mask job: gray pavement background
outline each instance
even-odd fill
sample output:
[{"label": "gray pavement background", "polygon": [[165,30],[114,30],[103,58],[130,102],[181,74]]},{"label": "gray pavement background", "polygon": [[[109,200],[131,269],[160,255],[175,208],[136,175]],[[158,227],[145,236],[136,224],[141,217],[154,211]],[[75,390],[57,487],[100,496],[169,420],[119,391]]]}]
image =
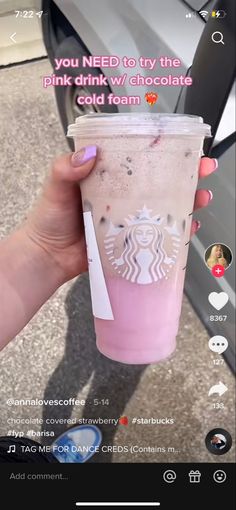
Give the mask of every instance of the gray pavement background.
[{"label": "gray pavement background", "polygon": [[[216,427],[223,427],[233,435],[234,425],[234,379],[226,365],[218,366],[213,365],[214,354],[208,349],[208,335],[185,297],[183,304],[177,350],[170,359],[157,365],[145,366],[127,366],[110,361],[97,352],[91,311],[90,294],[87,274],[63,286],[45,305],[15,340],[0,353],[0,398],[1,404],[0,435],[6,435],[8,431],[23,431],[25,436],[32,429],[36,435],[31,438],[50,445],[55,435],[62,432],[69,424],[46,425],[45,419],[94,418],[117,418],[122,415],[127,415],[131,421],[134,417],[153,418],[174,418],[174,425],[140,425],[131,423],[127,426],[101,426],[105,444],[147,447],[165,447],[167,452],[155,453],[141,451],[134,454],[117,452],[113,454],[112,462],[218,462],[219,457],[211,455],[205,448],[204,439],[209,430]],[[46,60],[0,70],[1,105],[0,110],[1,165],[0,170],[0,237],[5,236],[21,222],[40,191],[52,158],[68,149],[59,121],[52,89],[43,90],[41,83],[42,76],[51,72],[50,64]],[[6,404],[7,399],[50,399],[75,397],[87,399],[86,406],[56,406],[52,407],[10,406]],[[212,405],[218,398],[208,397],[209,388],[221,379],[230,389],[221,399],[226,407],[222,410],[213,410]],[[22,419],[44,419],[44,424],[8,424],[8,420]],[[96,462],[111,462],[111,454],[98,455],[92,459]],[[234,460],[234,447],[219,460],[226,463]],[[110,400],[110,406],[93,406],[93,398]],[[41,432],[46,430],[52,435],[47,437]],[[175,452],[168,452],[168,448],[173,447]]]}]

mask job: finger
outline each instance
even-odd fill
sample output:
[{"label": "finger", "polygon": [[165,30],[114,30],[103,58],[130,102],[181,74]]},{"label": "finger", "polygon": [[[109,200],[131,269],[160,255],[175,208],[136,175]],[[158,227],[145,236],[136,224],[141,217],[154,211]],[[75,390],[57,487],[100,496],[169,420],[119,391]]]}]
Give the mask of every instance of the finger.
[{"label": "finger", "polygon": [[218,167],[218,163],[217,159],[213,159],[206,157],[202,157],[201,160],[199,170],[199,178],[203,178],[208,176],[215,171]]},{"label": "finger", "polygon": [[197,220],[193,220],[192,222],[190,236],[191,237],[195,234],[197,233],[201,226],[201,222]]},{"label": "finger", "polygon": [[83,179],[89,174],[93,167],[95,163],[97,152],[97,148],[94,144],[94,146],[87,146],[72,154],[68,154],[61,156],[54,161],[52,171],[52,175],[54,179],[58,181],[71,182],[77,182]]},{"label": "finger", "polygon": [[194,210],[206,207],[213,198],[213,194],[211,190],[207,190],[201,189],[199,191],[198,189],[195,195]]},{"label": "finger", "polygon": [[88,146],[75,153],[62,155],[55,159],[52,165],[52,170],[44,188],[43,196],[52,203],[61,204],[72,204],[75,200],[79,200],[80,189],[79,188],[78,183],[90,173],[96,161],[97,147],[95,146]]}]

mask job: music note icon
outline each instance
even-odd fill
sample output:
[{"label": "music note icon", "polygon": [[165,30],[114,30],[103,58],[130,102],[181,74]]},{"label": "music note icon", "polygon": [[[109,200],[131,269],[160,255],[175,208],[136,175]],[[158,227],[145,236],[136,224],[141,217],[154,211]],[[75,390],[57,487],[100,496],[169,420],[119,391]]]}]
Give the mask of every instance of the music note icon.
[{"label": "music note icon", "polygon": [[9,450],[8,448],[7,453],[15,453],[16,451],[16,446],[14,445],[9,445]]}]

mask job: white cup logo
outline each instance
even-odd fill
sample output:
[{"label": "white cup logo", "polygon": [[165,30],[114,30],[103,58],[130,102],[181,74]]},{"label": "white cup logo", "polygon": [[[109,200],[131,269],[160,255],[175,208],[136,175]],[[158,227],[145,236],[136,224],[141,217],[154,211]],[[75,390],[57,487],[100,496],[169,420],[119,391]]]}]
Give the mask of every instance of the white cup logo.
[{"label": "white cup logo", "polygon": [[[106,253],[114,268],[122,277],[132,282],[142,284],[148,284],[168,277],[169,272],[176,262],[177,257],[180,245],[180,235],[175,222],[172,227],[162,225],[165,220],[158,215],[151,216],[152,210],[147,209],[145,204],[136,216],[129,215],[124,224],[116,226],[111,222],[104,241]],[[170,238],[171,254],[167,254],[165,247],[165,241],[168,236]],[[116,244],[123,247],[120,250]],[[120,242],[120,236],[122,236],[122,242]]]}]

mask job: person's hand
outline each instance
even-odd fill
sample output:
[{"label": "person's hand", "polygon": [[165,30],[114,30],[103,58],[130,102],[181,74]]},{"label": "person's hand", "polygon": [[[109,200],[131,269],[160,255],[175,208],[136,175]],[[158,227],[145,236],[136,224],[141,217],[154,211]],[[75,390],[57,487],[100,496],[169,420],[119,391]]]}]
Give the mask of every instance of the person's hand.
[{"label": "person's hand", "polygon": [[97,150],[97,146],[88,146],[75,153],[62,155],[53,161],[51,173],[44,187],[42,195],[32,212],[29,216],[24,227],[27,235],[31,240],[42,248],[51,258],[54,263],[58,265],[61,270],[62,276],[62,280],[67,281],[76,276],[86,271],[88,266],[86,252],[86,246],[83,221],[81,195],[79,182],[89,174],[95,163]]},{"label": "person's hand", "polygon": [[[83,222],[81,196],[79,182],[84,178],[88,176],[94,165],[96,160],[96,146],[84,148],[76,154],[67,154],[59,157],[54,161],[50,176],[44,188],[43,193],[35,208],[28,218],[24,228],[27,235],[30,239],[44,250],[51,258],[53,263],[57,264],[60,268],[63,275],[62,281],[66,281],[74,277],[87,270],[88,265],[86,253],[86,247]],[[200,178],[206,177],[212,173],[217,167],[216,161],[205,157],[201,159],[199,175]],[[198,190],[196,193],[194,209],[198,209],[207,206],[212,197],[212,193],[207,190]],[[192,235],[200,228],[199,222],[194,220],[192,226]]]},{"label": "person's hand", "polygon": [[223,266],[225,268],[229,267],[228,266],[228,264],[225,258],[223,257],[218,260],[218,264]]},{"label": "person's hand", "polygon": [[[199,179],[206,178],[218,168],[218,163],[216,159],[212,159],[204,156],[201,160],[199,170]],[[197,190],[195,197],[194,207],[194,211],[198,209],[206,207],[212,199],[213,197],[211,190],[200,189],[202,190]],[[201,227],[201,223],[197,220],[193,220],[192,225],[191,231],[191,235],[195,234]]]}]

